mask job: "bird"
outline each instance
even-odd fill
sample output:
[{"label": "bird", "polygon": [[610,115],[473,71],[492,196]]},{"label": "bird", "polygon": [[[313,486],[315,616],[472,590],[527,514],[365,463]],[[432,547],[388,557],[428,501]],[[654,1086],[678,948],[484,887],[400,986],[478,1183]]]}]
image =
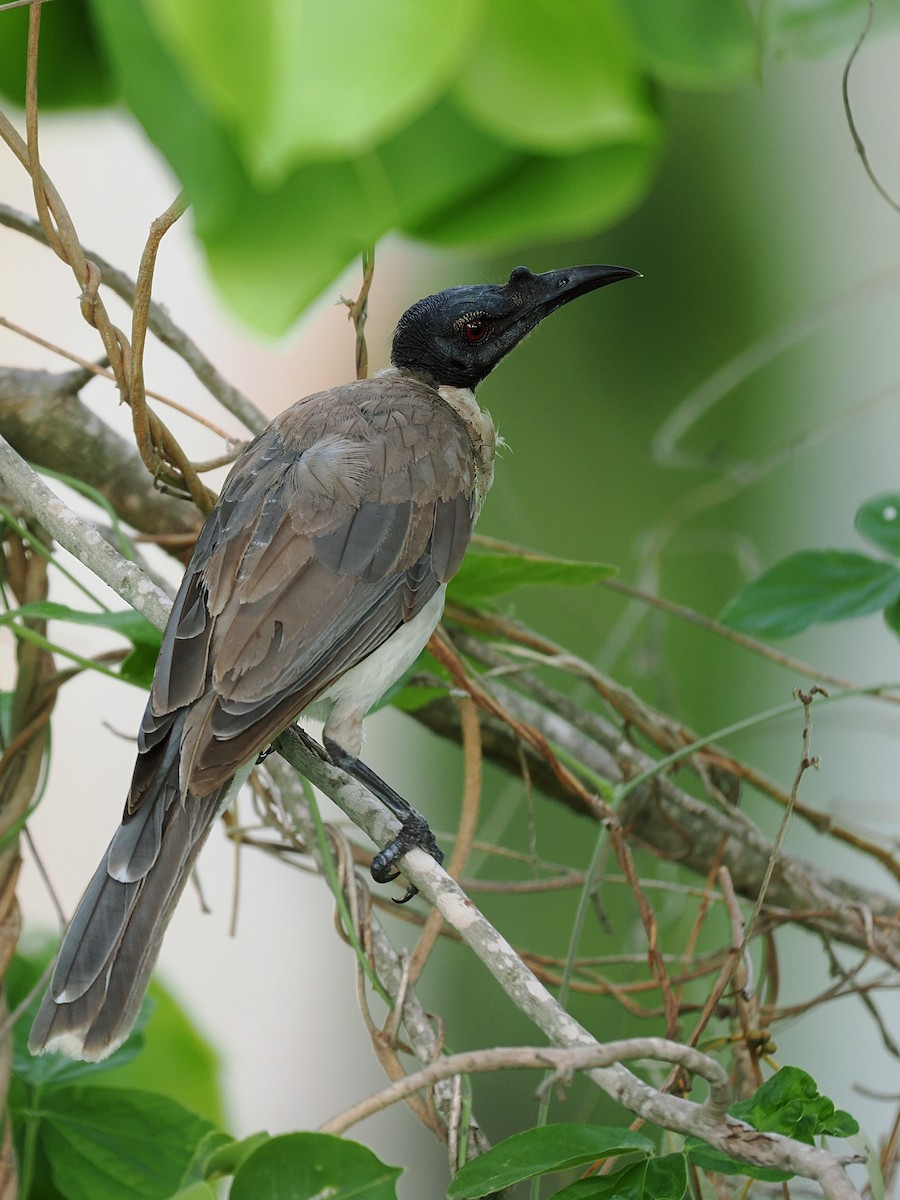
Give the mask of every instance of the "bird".
[{"label": "bird", "polygon": [[332,762],[368,787],[400,820],[400,831],[372,862],[372,874],[379,883],[396,878],[398,861],[414,844],[443,857],[424,818],[361,760],[364,715],[414,663],[440,619],[447,584],[459,567],[492,479],[497,437],[493,422],[474,397],[479,383],[546,317],[578,297],[640,273],[626,267],[594,264],[538,273],[516,266],[505,283],[453,287],[415,302],[402,316],[392,338],[391,365],[375,375],[307,396],[284,410],[241,452],[202,528],[169,617],[137,740],[137,760],[121,823],[84,893],[61,944],[48,988],[31,1028],[31,1053],[56,1052],[88,1062],[105,1059],[125,1041],[134,1025],[171,916],[217,816],[229,802],[234,785],[280,733],[310,709],[326,713],[321,744]]}]

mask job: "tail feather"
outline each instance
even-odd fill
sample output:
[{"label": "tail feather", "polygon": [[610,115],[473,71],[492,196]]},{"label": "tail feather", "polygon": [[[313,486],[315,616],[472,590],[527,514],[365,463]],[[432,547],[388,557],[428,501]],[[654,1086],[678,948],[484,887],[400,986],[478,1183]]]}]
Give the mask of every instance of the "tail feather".
[{"label": "tail feather", "polygon": [[111,876],[108,851],[84,894],[61,948],[51,984],[32,1027],[28,1048],[35,1054],[58,1050],[72,1057],[95,1062],[110,1055],[127,1037],[136,1018],[168,923],[213,823],[228,785],[201,799],[191,795],[170,805],[166,813],[149,813],[143,823],[159,827],[159,848],[142,878],[128,883]]}]

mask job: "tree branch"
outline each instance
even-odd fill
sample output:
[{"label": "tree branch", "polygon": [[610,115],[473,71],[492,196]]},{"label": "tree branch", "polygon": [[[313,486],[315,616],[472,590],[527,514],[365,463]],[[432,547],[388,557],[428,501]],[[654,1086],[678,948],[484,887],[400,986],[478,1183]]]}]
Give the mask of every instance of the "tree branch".
[{"label": "tree branch", "polygon": [[140,568],[120,555],[93,526],[86,522],[67,506],[28,465],[4,438],[0,435],[0,484],[17,499],[26,513],[135,609],[140,612],[158,629],[164,629],[171,606],[171,599]]},{"label": "tree branch", "polygon": [[148,534],[197,533],[201,519],[193,506],[156,490],[132,443],[121,437],[78,398],[78,390],[85,382],[83,370],[57,374],[38,370],[0,368],[0,433],[23,458],[60,473],[72,475],[98,490],[109,502],[116,513],[132,527]]}]

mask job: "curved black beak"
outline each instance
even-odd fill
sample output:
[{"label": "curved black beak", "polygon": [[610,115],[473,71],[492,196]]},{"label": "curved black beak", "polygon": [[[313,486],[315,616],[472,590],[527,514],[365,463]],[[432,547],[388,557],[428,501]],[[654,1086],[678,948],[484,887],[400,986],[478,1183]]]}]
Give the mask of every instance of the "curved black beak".
[{"label": "curved black beak", "polygon": [[640,277],[640,273],[630,268],[611,265],[582,265],[535,274],[525,267],[518,267],[513,270],[506,286],[509,291],[516,295],[523,307],[531,311],[541,319],[572,300],[612,283],[635,277]]}]

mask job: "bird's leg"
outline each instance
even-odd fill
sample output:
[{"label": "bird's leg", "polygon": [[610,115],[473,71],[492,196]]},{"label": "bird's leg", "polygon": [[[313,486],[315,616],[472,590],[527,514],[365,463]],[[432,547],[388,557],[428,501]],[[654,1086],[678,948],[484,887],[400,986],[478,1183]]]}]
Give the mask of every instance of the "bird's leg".
[{"label": "bird's leg", "polygon": [[[323,738],[323,745],[332,762],[362,784],[391,811],[401,824],[401,830],[372,861],[371,874],[378,883],[390,882],[400,874],[394,864],[413,847],[422,848],[440,864],[444,858],[424,817],[367,765],[329,738]],[[399,903],[405,903],[418,892],[411,884]]]}]

